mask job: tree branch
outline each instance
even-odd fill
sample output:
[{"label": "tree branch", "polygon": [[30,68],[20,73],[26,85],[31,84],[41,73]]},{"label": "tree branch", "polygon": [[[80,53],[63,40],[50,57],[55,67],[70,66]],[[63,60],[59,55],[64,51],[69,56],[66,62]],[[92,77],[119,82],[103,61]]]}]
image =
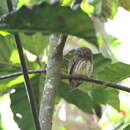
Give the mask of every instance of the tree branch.
[{"label": "tree branch", "polygon": [[[113,88],[128,92],[130,92],[130,88],[122,85],[120,85],[113,83],[105,81],[94,79],[86,77],[88,76],[78,75],[73,75],[61,74],[61,78],[64,79],[69,79],[78,80],[82,80],[88,82],[90,82],[102,85]],[[6,75],[0,76],[0,80],[1,80],[13,77],[19,76],[23,74],[22,72],[16,72],[18,73],[14,73]],[[40,69],[36,70],[29,70],[28,72],[29,74],[38,73],[46,73],[46,70]]]},{"label": "tree branch", "polygon": [[116,84],[109,82],[101,80],[94,79],[92,78],[88,78],[87,76],[81,75],[73,75],[61,74],[61,78],[66,79],[82,80],[85,81],[95,83],[101,85],[102,85],[113,88],[121,90],[128,92],[130,92],[130,88],[126,87],[125,86]]},{"label": "tree branch", "polygon": [[44,87],[44,91],[41,99],[39,115],[40,122],[42,130],[51,130],[52,126],[52,117],[54,109],[55,99],[57,88],[59,86],[60,80],[60,76],[59,72],[61,71],[61,67],[63,56],[63,50],[67,37],[66,35],[62,35],[61,37],[58,36],[53,34],[50,38],[50,46],[49,53],[48,62],[47,66],[46,79]]}]

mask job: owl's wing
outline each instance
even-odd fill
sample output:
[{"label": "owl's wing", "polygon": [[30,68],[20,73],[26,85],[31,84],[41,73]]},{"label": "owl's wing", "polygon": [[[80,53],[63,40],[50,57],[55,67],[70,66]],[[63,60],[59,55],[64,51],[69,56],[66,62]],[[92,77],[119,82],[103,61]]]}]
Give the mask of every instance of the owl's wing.
[{"label": "owl's wing", "polygon": [[76,63],[74,59],[74,58],[70,61],[68,69],[68,74],[72,74],[73,73],[73,69],[74,69]]},{"label": "owl's wing", "polygon": [[[76,63],[77,59],[76,62],[74,58],[70,61],[68,69],[68,74],[73,74],[74,73],[75,65],[76,67]],[[80,83],[79,82],[75,80],[69,79],[69,83],[71,90],[74,90]]]}]

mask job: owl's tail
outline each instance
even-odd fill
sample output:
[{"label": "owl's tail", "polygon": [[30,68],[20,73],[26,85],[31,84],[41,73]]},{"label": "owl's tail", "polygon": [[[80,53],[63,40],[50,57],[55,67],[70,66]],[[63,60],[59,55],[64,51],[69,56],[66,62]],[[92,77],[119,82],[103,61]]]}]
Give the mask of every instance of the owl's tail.
[{"label": "owl's tail", "polygon": [[76,89],[77,89],[77,88],[81,83],[81,81],[75,80],[69,80],[70,91],[71,90],[72,91]]}]

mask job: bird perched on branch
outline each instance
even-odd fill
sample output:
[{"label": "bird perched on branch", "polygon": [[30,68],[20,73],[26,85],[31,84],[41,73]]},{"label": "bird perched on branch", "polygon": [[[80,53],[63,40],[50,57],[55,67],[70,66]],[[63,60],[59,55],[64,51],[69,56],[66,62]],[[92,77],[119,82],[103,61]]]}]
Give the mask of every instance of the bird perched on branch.
[{"label": "bird perched on branch", "polygon": [[[71,74],[75,74],[86,75],[86,76],[90,77],[91,74],[93,70],[93,62],[92,64],[93,60],[93,56],[92,53],[90,49],[85,47],[81,47],[77,49],[74,53],[74,55],[72,59],[70,60],[68,69],[68,73]],[[78,85],[82,84],[80,83],[82,82],[78,80],[74,80],[70,79],[69,81],[70,83],[70,87],[72,90],[78,87]]]}]

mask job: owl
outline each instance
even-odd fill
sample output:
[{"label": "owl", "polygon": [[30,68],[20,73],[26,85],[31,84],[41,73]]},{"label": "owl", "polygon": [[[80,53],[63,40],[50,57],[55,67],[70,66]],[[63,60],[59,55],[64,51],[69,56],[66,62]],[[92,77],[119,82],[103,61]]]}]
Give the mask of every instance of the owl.
[{"label": "owl", "polygon": [[[93,69],[93,55],[90,49],[86,47],[81,47],[77,49],[76,50],[74,53],[73,58],[69,61],[68,74],[72,74],[87,75],[85,76],[90,77],[91,73],[92,75]],[[72,90],[78,87],[82,82],[80,80],[76,80],[70,79],[69,81],[71,90]]]}]

